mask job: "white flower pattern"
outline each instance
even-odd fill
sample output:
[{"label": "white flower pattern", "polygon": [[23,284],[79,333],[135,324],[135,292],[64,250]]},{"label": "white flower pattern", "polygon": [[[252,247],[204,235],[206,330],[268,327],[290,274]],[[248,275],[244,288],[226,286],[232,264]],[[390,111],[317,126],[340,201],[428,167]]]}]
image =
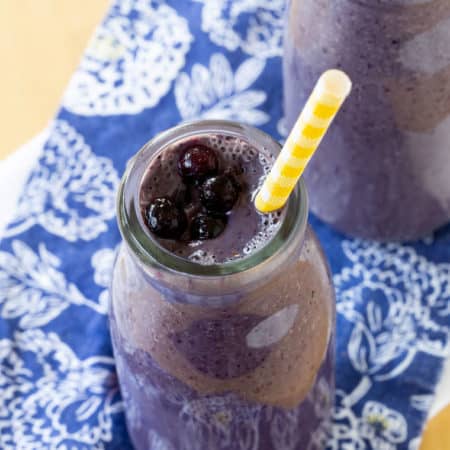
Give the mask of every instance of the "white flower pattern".
[{"label": "white flower pattern", "polygon": [[94,253],[91,258],[91,264],[94,270],[94,281],[96,284],[105,288],[100,294],[99,299],[99,303],[103,305],[107,305],[109,300],[109,290],[114,262],[116,257],[117,249],[103,248]]},{"label": "white flower pattern", "polygon": [[[419,354],[423,353],[444,359],[450,355],[450,332],[448,328],[448,314],[450,263],[433,263],[421,256],[411,247],[394,243],[385,244],[356,240],[344,240],[341,245],[345,256],[351,263],[351,267],[346,267],[334,277],[338,300],[337,311],[352,327],[347,346],[348,356],[353,368],[362,374],[358,384],[350,394],[338,392],[330,450],[345,448],[394,450],[407,439],[407,426],[405,418],[399,413],[378,402],[366,399],[360,418],[356,417],[351,407],[364,401],[368,392],[375,384],[386,382],[401,375],[412,365]],[[422,411],[427,411],[432,400],[429,394],[411,397],[411,406]],[[415,446],[412,439],[410,449]]]},{"label": "white flower pattern", "polygon": [[104,444],[112,440],[112,416],[122,411],[122,406],[114,372],[114,363],[111,357],[94,356],[83,360],[78,359],[72,350],[54,333],[47,334],[40,330],[29,330],[15,333],[12,339],[0,339],[0,435],[3,450],[22,450],[75,449],[79,450],[104,449]]},{"label": "white flower pattern", "polygon": [[172,82],[185,62],[185,56],[189,49],[193,38],[189,31],[187,20],[180,16],[162,0],[128,0],[115,2],[107,18],[97,30],[86,52],[79,68],[71,80],[63,101],[64,107],[74,113],[84,115],[136,114],[144,109],[157,105],[161,98],[169,92]]},{"label": "white flower pattern", "polygon": [[407,424],[403,415],[379,402],[373,401],[367,401],[364,405],[360,416],[357,415],[353,409],[353,404],[349,400],[350,396],[346,395],[344,391],[338,390],[336,397],[336,403],[333,421],[332,436],[327,445],[327,450],[342,450],[346,449],[359,450],[367,450],[371,449],[382,450],[396,450],[398,444],[403,444],[407,438]]},{"label": "white flower pattern", "polygon": [[407,436],[407,423],[403,416],[399,413],[378,402],[373,401],[369,401],[364,404],[361,419],[359,425],[360,435],[371,443],[374,448],[380,449],[395,449],[395,445],[404,442]]},{"label": "white flower pattern", "polygon": [[[381,244],[355,240],[342,242],[343,251],[352,264],[334,277],[338,298],[337,311],[354,325],[348,344],[348,353],[353,367],[362,374],[373,376],[374,380],[383,381],[399,375],[410,366],[419,351],[445,359],[450,353],[450,331],[445,321],[448,314],[450,263],[433,264],[420,255],[411,247],[394,244]],[[438,322],[435,318],[437,314],[443,316],[443,320]]]},{"label": "white flower pattern", "polygon": [[211,56],[209,68],[197,63],[193,66],[191,76],[184,72],[178,76],[175,86],[175,93],[176,103],[181,115],[184,120],[201,119],[225,119],[239,121],[254,125],[261,125],[269,121],[269,116],[264,112],[258,109],[266,100],[266,92],[259,90],[249,89],[264,69],[266,61],[256,58],[251,58],[246,60],[239,66],[234,74],[227,58],[222,53],[216,53]]},{"label": "white flower pattern", "polygon": [[76,285],[67,281],[64,274],[58,270],[61,263],[60,259],[50,252],[43,243],[39,244],[38,249],[36,253],[22,241],[14,240],[12,244],[12,252],[0,251],[0,298],[1,312],[0,316],[4,319],[14,319],[19,318],[19,327],[24,328],[32,328],[41,326],[49,323],[71,305],[84,306],[101,314],[107,314],[107,298],[101,296],[98,303],[88,299],[80,292]]},{"label": "white flower pattern", "polygon": [[111,161],[107,158],[96,156],[80,134],[66,121],[56,120],[53,125],[49,140],[46,144],[38,166],[32,173],[19,202],[15,218],[5,232],[5,236],[12,236],[24,231],[36,224],[40,225],[50,233],[72,242],[78,240],[92,240],[107,229],[107,221],[115,216],[115,197],[119,179]]},{"label": "white flower pattern", "polygon": [[283,117],[279,119],[277,123],[277,131],[278,133],[281,137],[283,141],[288,137],[289,131],[287,128],[285,118]]},{"label": "white flower pattern", "polygon": [[434,396],[430,394],[425,394],[421,395],[415,395],[411,396],[410,401],[411,406],[417,410],[419,411],[423,411],[424,413],[428,412],[431,408],[434,400]]},{"label": "white flower pattern", "polygon": [[[225,48],[229,51],[240,49],[247,54],[261,58],[267,58],[282,55],[282,46],[285,4],[286,0],[192,0],[203,4],[202,15],[202,30],[208,34],[212,42]],[[247,22],[244,30],[238,24],[243,21]]]}]

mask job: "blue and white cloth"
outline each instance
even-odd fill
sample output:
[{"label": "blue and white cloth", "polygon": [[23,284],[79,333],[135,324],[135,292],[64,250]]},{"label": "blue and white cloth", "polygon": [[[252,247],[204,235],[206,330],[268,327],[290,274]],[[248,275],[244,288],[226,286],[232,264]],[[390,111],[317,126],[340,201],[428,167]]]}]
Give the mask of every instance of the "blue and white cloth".
[{"label": "blue and white cloth", "polygon": [[[151,137],[183,120],[201,118],[223,118],[247,122],[281,139],[283,135],[281,72],[283,9],[286,0],[116,0],[94,36],[77,71],[73,76],[43,152],[21,196],[14,220],[10,223],[0,245],[0,448],[6,450],[71,449],[126,450],[131,448],[125,427],[123,409],[115,375],[107,322],[107,291],[115,249],[120,239],[115,220],[115,193],[127,160]],[[322,242],[332,266],[337,293],[337,391],[332,438],[328,443],[328,449],[416,449],[444,358],[450,355],[450,228],[445,228],[421,242],[399,245],[347,239],[312,217],[311,221]],[[154,449],[171,450],[157,435]]]}]

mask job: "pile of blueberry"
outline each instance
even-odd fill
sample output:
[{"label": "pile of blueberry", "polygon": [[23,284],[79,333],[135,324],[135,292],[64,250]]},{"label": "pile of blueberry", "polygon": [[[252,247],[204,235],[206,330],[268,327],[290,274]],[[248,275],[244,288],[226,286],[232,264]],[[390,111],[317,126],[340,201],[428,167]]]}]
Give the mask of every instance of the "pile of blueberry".
[{"label": "pile of blueberry", "polygon": [[[219,162],[216,152],[211,148],[202,144],[195,143],[181,150],[178,162],[178,172],[182,179],[182,185],[173,198],[165,197],[155,198],[148,206],[145,212],[146,223],[151,231],[157,236],[167,239],[180,239],[189,228],[189,240],[203,240],[215,238],[221,234],[225,228],[227,221],[227,214],[233,207],[239,197],[240,185],[233,174],[229,172],[219,174]],[[196,213],[189,222],[188,218],[185,212],[185,208],[191,199],[189,194],[192,189],[196,189],[198,193],[199,204]]]}]

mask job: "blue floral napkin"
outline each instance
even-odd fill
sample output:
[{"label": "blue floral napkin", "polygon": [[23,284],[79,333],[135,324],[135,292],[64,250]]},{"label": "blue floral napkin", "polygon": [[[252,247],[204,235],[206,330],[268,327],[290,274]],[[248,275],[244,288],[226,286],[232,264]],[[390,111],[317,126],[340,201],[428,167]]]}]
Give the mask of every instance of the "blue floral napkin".
[{"label": "blue floral napkin", "polygon": [[[224,118],[250,123],[281,139],[283,134],[281,75],[282,33],[284,0],[116,0],[96,32],[68,88],[41,157],[33,171],[21,197],[15,219],[10,224],[0,245],[0,447],[5,450],[84,449],[125,450],[131,448],[124,424],[123,408],[117,386],[107,324],[107,290],[116,246],[120,240],[115,221],[115,193],[127,160],[152,136],[184,120],[198,118]],[[444,359],[450,355],[450,227],[420,242],[405,245],[377,243],[347,239],[311,217],[331,262],[337,293],[337,391],[332,438],[328,442],[329,449],[416,449]],[[155,435],[155,450],[173,450]],[[316,435],[317,443],[326,438]]]}]

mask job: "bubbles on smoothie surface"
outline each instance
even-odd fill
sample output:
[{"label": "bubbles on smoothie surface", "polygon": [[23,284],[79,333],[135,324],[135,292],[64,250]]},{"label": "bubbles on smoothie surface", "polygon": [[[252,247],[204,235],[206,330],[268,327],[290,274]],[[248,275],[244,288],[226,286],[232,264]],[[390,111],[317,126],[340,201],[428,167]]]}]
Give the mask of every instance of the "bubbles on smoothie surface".
[{"label": "bubbles on smoothie surface", "polygon": [[259,151],[243,139],[230,135],[214,134],[190,136],[163,149],[150,163],[140,187],[140,206],[143,218],[149,230],[161,246],[178,256],[205,265],[225,262],[245,257],[268,243],[276,233],[282,221],[283,210],[268,214],[260,214],[253,205],[253,197],[261,186],[272,165],[274,157],[265,150]]}]

